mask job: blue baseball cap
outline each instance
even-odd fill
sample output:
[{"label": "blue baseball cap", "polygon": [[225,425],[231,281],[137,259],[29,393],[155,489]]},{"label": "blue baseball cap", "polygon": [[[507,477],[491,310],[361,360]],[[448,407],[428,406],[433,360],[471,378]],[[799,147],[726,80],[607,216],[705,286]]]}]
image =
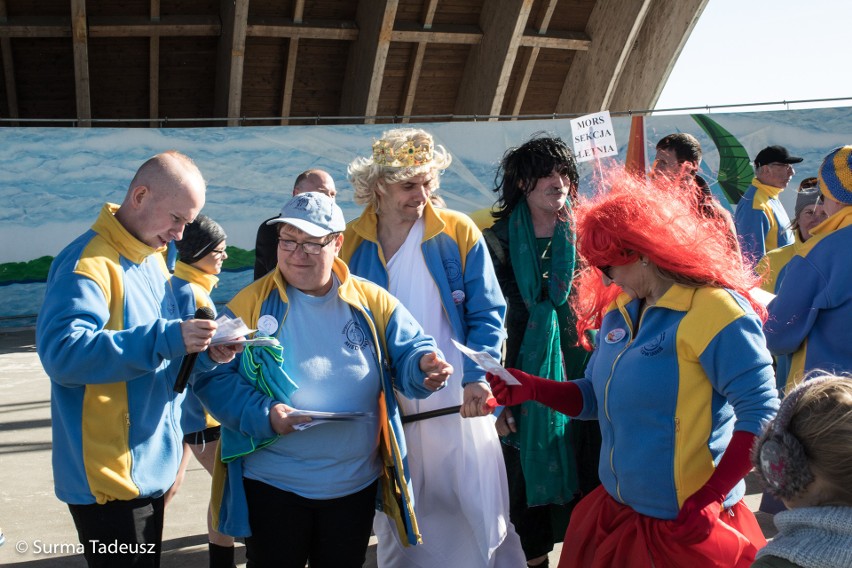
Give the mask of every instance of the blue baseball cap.
[{"label": "blue baseball cap", "polygon": [[332,233],[344,232],[346,225],[343,212],[333,199],[320,192],[306,192],[292,197],[283,207],[278,217],[267,221],[267,226],[279,223],[286,223],[300,230],[313,237],[322,237]]}]

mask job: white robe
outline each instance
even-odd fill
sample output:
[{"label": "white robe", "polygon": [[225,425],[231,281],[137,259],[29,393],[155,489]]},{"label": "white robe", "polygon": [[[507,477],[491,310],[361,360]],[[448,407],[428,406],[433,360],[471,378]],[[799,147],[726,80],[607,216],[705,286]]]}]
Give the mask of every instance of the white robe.
[{"label": "white robe", "polygon": [[[510,522],[506,473],[501,448],[492,417],[465,419],[455,414],[413,422],[404,426],[416,513],[423,544],[405,548],[400,543],[393,522],[381,512],[376,515],[373,528],[378,540],[377,557],[380,568],[504,568],[518,568],[526,565],[519,538]],[[415,224],[403,245],[388,262],[389,291],[399,299],[421,324],[426,333],[433,336],[446,359],[456,370],[445,388],[422,400],[411,400],[397,394],[403,416],[462,404],[463,397],[462,380],[463,356],[451,343],[452,330],[443,310],[437,286],[427,268],[420,248],[424,224],[421,218]]]}]

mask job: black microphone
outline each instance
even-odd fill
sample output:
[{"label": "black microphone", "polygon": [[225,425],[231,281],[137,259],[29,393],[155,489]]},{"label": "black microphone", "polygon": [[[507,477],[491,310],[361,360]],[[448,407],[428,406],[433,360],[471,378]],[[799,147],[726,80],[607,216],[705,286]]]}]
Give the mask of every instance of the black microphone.
[{"label": "black microphone", "polygon": [[[173,389],[177,393],[181,393],[184,391],[199,353],[196,352],[185,355],[182,360]],[[195,319],[200,319],[211,320],[215,319],[215,314],[211,308],[205,306],[197,309],[194,316]]]}]

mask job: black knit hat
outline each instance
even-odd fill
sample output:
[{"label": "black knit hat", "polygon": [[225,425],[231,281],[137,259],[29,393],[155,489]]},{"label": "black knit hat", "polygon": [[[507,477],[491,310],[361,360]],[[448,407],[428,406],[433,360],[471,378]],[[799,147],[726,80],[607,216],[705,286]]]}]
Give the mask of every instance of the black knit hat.
[{"label": "black knit hat", "polygon": [[188,224],[184,229],[183,238],[175,243],[180,261],[189,264],[196,262],[202,258],[228,237],[220,225],[208,217],[200,214],[193,223]]}]

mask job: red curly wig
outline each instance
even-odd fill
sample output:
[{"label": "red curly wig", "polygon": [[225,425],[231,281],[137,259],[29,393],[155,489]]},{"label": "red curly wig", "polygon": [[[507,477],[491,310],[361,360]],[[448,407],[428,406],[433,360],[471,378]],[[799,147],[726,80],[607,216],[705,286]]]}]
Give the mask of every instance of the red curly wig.
[{"label": "red curly wig", "polygon": [[577,250],[586,267],[575,278],[576,293],[573,297],[572,306],[577,319],[578,336],[584,348],[591,349],[586,330],[599,329],[604,313],[622,290],[616,285],[604,286],[600,271],[594,267],[626,265],[643,256],[656,266],[660,277],[690,287],[722,287],[739,293],[749,300],[756,313],[765,321],[767,310],[750,296],[749,290],[757,286],[760,279],[743,264],[739,252],[730,246],[728,227],[723,219],[700,216],[696,192],[686,191],[678,182],[661,178],[652,182],[617,170],[607,174],[602,185],[609,188],[589,198],[581,197],[574,208],[574,216]]}]

